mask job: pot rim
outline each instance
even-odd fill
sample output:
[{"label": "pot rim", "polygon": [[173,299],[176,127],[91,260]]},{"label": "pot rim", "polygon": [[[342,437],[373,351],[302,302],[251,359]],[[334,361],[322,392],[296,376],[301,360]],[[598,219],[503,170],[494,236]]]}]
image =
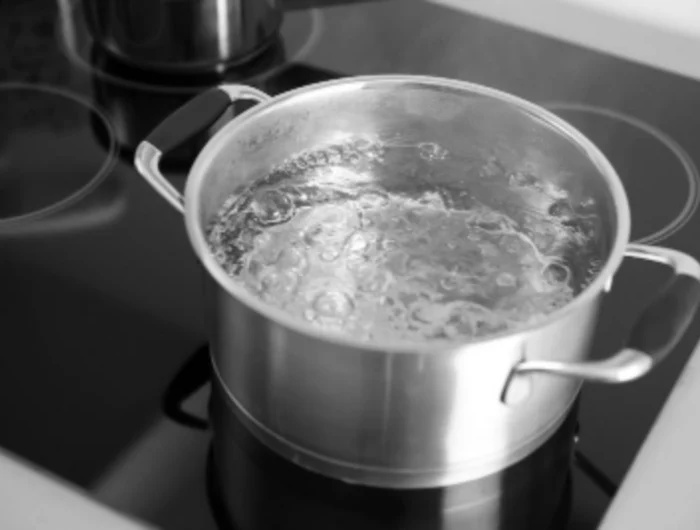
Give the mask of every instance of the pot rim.
[{"label": "pot rim", "polygon": [[[236,299],[261,315],[290,331],[341,346],[370,351],[417,354],[460,351],[505,340],[546,327],[564,318],[591,301],[603,290],[620,265],[629,241],[631,227],[629,203],[622,182],[613,166],[597,146],[575,127],[553,113],[534,103],[500,90],[465,81],[431,76],[407,75],[368,75],[349,77],[308,85],[286,92],[252,107],[227,124],[210,139],[199,153],[190,170],[184,191],[185,223],[190,241],[198,257],[219,285]],[[526,112],[536,119],[544,120],[580,147],[598,168],[607,182],[616,214],[616,230],[610,253],[603,267],[595,279],[569,303],[550,313],[541,321],[476,339],[460,342],[438,340],[418,343],[406,340],[360,340],[344,333],[319,329],[265,303],[234,282],[220,266],[209,249],[200,221],[200,192],[208,170],[217,154],[223,150],[237,130],[271,107],[312,92],[335,90],[350,91],[379,83],[410,84],[436,88],[449,88],[463,92],[471,92],[511,104]]]}]

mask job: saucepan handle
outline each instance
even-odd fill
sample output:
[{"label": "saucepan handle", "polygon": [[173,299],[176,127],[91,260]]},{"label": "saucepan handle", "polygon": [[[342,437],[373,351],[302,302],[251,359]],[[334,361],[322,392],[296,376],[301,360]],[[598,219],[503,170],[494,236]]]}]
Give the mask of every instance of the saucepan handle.
[{"label": "saucepan handle", "polygon": [[174,149],[213,125],[233,102],[240,100],[249,100],[261,102],[271,99],[268,95],[257,89],[243,85],[226,84],[210,89],[195,97],[168,117],[150,133],[146,139],[138,145],[135,155],[135,166],[139,172],[159,194],[181,213],[185,212],[184,197],[160,172],[159,165],[162,155]]},{"label": "saucepan handle", "polygon": [[692,321],[700,302],[700,264],[692,257],[684,253],[671,249],[635,244],[630,244],[625,255],[668,265],[673,269],[674,275],[668,283],[648,306],[644,309],[632,328],[625,347],[613,356],[605,360],[580,362],[566,362],[543,360],[525,360],[514,367],[514,375],[533,372],[540,372],[581,379],[587,381],[609,383],[622,383],[634,380],[644,375],[665,358],[680,340]]},{"label": "saucepan handle", "polygon": [[211,364],[208,345],[204,345],[197,349],[178,371],[168,385],[164,393],[162,401],[162,408],[165,415],[173,421],[187,427],[203,430],[207,429],[209,425],[208,420],[197,416],[185,410],[184,405],[186,401],[207,384],[211,381]]}]

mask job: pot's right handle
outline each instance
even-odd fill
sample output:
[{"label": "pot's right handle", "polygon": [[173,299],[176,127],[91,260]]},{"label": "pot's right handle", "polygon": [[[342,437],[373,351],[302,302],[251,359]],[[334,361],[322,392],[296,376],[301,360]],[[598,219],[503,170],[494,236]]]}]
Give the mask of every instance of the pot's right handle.
[{"label": "pot's right handle", "polygon": [[175,209],[184,214],[185,208],[183,195],[160,173],[159,165],[162,155],[176,148],[191,138],[212,126],[233,102],[240,100],[249,100],[260,102],[267,101],[271,97],[259,90],[248,86],[227,84],[210,89],[193,98],[158,125],[137,148],[134,162],[138,171],[160,195],[166,199]]},{"label": "pot's right handle", "polygon": [[634,325],[628,338],[626,347],[608,359],[597,361],[575,362],[566,362],[543,360],[524,360],[514,367],[513,375],[534,372],[540,372],[569,377],[577,378],[588,381],[610,383],[622,383],[634,380],[644,375],[665,358],[680,340],[690,324],[700,303],[700,263],[689,255],[672,249],[635,244],[630,244],[626,252],[627,256],[656,262],[668,265],[674,270],[674,276],[654,300],[644,309]]}]

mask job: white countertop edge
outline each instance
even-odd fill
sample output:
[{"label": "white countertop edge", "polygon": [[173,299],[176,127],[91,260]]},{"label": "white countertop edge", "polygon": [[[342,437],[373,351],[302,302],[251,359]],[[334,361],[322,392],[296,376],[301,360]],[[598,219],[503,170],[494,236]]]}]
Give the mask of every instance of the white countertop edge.
[{"label": "white countertop edge", "polygon": [[88,493],[39,469],[33,465],[0,448],[0,528],[8,530],[149,530],[154,528],[115,511],[93,500]]},{"label": "white countertop edge", "polygon": [[634,461],[604,518],[599,530],[687,530],[700,529],[700,345],[692,354]]},{"label": "white countertop edge", "polygon": [[700,79],[700,62],[697,57],[700,46],[700,1],[694,0],[428,0],[434,3],[545,35],[625,59],[696,79]]}]

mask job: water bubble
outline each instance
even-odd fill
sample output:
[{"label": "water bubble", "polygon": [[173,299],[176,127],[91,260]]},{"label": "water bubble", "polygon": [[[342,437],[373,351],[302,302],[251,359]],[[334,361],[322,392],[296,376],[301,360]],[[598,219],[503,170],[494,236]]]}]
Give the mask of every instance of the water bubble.
[{"label": "water bubble", "polygon": [[471,260],[466,258],[447,265],[447,270],[453,275],[463,277],[467,277],[472,275],[478,271],[478,269],[483,268],[482,260]]},{"label": "water bubble", "polygon": [[466,236],[469,241],[476,242],[481,240],[482,239],[480,234],[475,231],[469,231]]},{"label": "water bubble", "polygon": [[322,150],[318,150],[313,153],[315,167],[321,167],[325,166],[329,163],[328,156],[326,152]]},{"label": "water bubble", "polygon": [[364,156],[370,161],[373,161],[380,164],[384,162],[383,156],[384,152],[380,146],[376,146],[369,150],[364,152]]},{"label": "water bubble", "polygon": [[584,283],[589,283],[592,279],[596,277],[601,270],[603,266],[604,262],[602,260],[595,258],[591,258],[589,261],[588,267],[585,268],[584,279]]},{"label": "water bubble", "polygon": [[251,208],[257,219],[263,225],[269,225],[283,223],[289,220],[294,214],[294,204],[289,196],[277,190],[264,190],[255,195]]},{"label": "water bubble", "polygon": [[477,297],[483,296],[482,289],[479,285],[478,281],[474,278],[469,278],[467,279],[462,279],[457,289],[457,293],[462,297],[469,300],[474,299]]},{"label": "water bubble", "polygon": [[432,241],[430,237],[426,234],[422,234],[422,235],[416,237],[415,240],[416,244],[420,246],[425,246],[430,245],[431,241]]},{"label": "water bubble", "polygon": [[413,324],[426,324],[434,326],[439,325],[447,320],[448,313],[445,307],[441,304],[429,303],[431,301],[419,298],[410,306],[409,313],[409,318]]},{"label": "water bubble", "polygon": [[389,271],[376,268],[369,273],[358,279],[358,288],[362,291],[372,293],[384,293],[393,280],[393,276]]},{"label": "water bubble", "polygon": [[331,242],[345,239],[350,235],[346,232],[352,233],[345,221],[339,214],[331,214],[327,216],[303,231],[303,240],[309,247],[322,246]]},{"label": "water bubble", "polygon": [[458,289],[460,285],[460,280],[458,276],[454,275],[444,275],[439,281],[440,287],[446,291],[450,292]]},{"label": "water bubble", "polygon": [[377,190],[373,190],[363,193],[358,200],[358,204],[360,208],[367,210],[379,209],[386,206],[389,202],[389,196],[385,193]]},{"label": "water bubble", "polygon": [[506,252],[514,256],[523,257],[530,253],[532,250],[531,246],[519,236],[514,234],[506,234],[500,237],[500,247]]},{"label": "water bubble", "polygon": [[322,317],[341,318],[346,317],[351,314],[354,309],[354,303],[352,299],[346,292],[335,290],[329,290],[329,291],[318,294],[313,302],[313,308],[318,316]]},{"label": "water bubble", "polygon": [[350,165],[354,165],[361,160],[360,154],[355,150],[352,144],[348,143],[340,145],[340,151],[341,161],[346,164]]},{"label": "water bubble", "polygon": [[417,201],[422,207],[425,207],[438,210],[445,209],[445,205],[442,194],[438,191],[429,190],[422,193],[419,197]]},{"label": "water bubble", "polygon": [[407,311],[406,307],[402,304],[396,304],[391,307],[390,312],[390,316],[391,318],[403,321],[406,317]]},{"label": "water bubble", "polygon": [[249,275],[253,278],[258,278],[264,270],[264,264],[260,260],[251,258],[248,262],[246,269]]},{"label": "water bubble", "polygon": [[316,151],[311,151],[304,155],[304,158],[309,168],[320,168],[326,165],[327,161],[327,157],[323,151],[318,150]]},{"label": "water bubble", "polygon": [[527,172],[520,171],[516,171],[508,175],[508,181],[511,186],[516,187],[528,187],[530,188],[537,187],[539,180],[537,177]]},{"label": "water bubble", "polygon": [[270,233],[264,232],[255,237],[252,245],[254,249],[253,255],[265,265],[270,265],[275,263],[279,260],[282,249],[273,239]]},{"label": "water bubble", "polygon": [[375,146],[375,143],[365,138],[357,138],[353,143],[353,147],[357,150],[362,152],[367,151],[371,149]]},{"label": "water bubble", "polygon": [[385,265],[389,271],[393,273],[396,276],[401,277],[407,273],[408,269],[408,265],[409,255],[404,252],[396,252],[388,256],[385,261]]},{"label": "water bubble", "polygon": [[421,275],[421,274],[431,270],[434,268],[431,262],[430,257],[420,255],[416,256],[414,255],[410,255],[407,260],[407,268],[411,273]]},{"label": "water bubble", "polygon": [[568,284],[571,274],[569,267],[562,263],[556,262],[552,262],[545,267],[542,274],[546,281],[552,284]]},{"label": "water bubble", "polygon": [[512,287],[516,286],[517,282],[517,278],[513,274],[507,273],[502,273],[497,276],[496,280],[496,284],[502,287]]},{"label": "water bubble", "polygon": [[299,280],[299,276],[292,271],[279,272],[272,270],[266,270],[260,279],[260,294],[265,298],[274,300],[287,297],[294,292]]},{"label": "water bubble", "polygon": [[491,178],[503,176],[505,173],[505,169],[503,165],[498,158],[494,157],[489,157],[480,169],[479,172],[480,177],[485,178]]},{"label": "water bubble", "polygon": [[467,332],[474,336],[480,336],[502,330],[506,326],[503,317],[497,314],[480,304],[472,302],[463,302],[453,306],[450,316],[451,322],[459,327],[463,332]]},{"label": "water bubble", "polygon": [[556,242],[556,235],[549,232],[539,232],[532,234],[531,238],[536,248],[542,253],[546,253],[553,247]]},{"label": "water bubble", "polygon": [[445,159],[448,155],[448,151],[442,147],[438,144],[430,142],[424,142],[417,145],[419,152],[419,156],[423,159],[427,161],[441,160]]},{"label": "water bubble", "polygon": [[343,158],[340,149],[337,147],[330,147],[325,150],[325,152],[329,164],[335,165],[339,165],[343,163]]},{"label": "water bubble", "polygon": [[289,270],[293,269],[297,270],[302,269],[307,265],[307,259],[305,250],[298,247],[293,247],[285,247],[281,249],[278,259],[276,263],[279,269],[284,270]]},{"label": "water bubble", "polygon": [[496,220],[480,220],[482,221],[477,221],[476,226],[481,229],[487,231],[499,231],[502,226],[500,222]]},{"label": "water bubble", "polygon": [[382,237],[378,240],[377,247],[378,250],[384,253],[389,253],[398,249],[400,246],[399,242],[395,239],[388,237]]},{"label": "water bubble", "polygon": [[342,252],[342,247],[335,245],[330,245],[323,248],[319,254],[319,257],[322,261],[329,262],[336,260],[340,256]]},{"label": "water bubble", "polygon": [[586,197],[581,200],[579,204],[580,209],[589,211],[594,209],[596,206],[596,202],[594,198],[590,197]]},{"label": "water bubble", "polygon": [[300,156],[302,157],[297,158],[295,162],[297,168],[302,171],[308,168],[309,164],[305,156]]},{"label": "water bubble", "polygon": [[272,235],[268,232],[259,232],[255,237],[253,242],[255,247],[259,248],[267,246],[272,240]]},{"label": "water bubble", "polygon": [[375,244],[376,245],[379,240],[379,235],[375,232],[366,232],[356,231],[351,234],[346,241],[346,248],[349,254],[354,255],[360,255],[366,252],[370,252]]},{"label": "water bubble", "polygon": [[489,258],[495,258],[501,255],[501,252],[497,246],[493,243],[486,241],[482,241],[479,245],[479,251],[482,256]]},{"label": "water bubble", "polygon": [[419,212],[413,209],[410,209],[403,212],[397,218],[397,224],[403,224],[407,229],[413,227],[410,225],[421,225],[422,218]]},{"label": "water bubble", "polygon": [[571,206],[567,201],[563,200],[559,200],[551,204],[548,209],[548,214],[552,216],[557,218],[569,220],[574,217],[574,212]]},{"label": "water bubble", "polygon": [[457,338],[459,336],[460,332],[459,328],[455,325],[449,323],[444,326],[443,331],[444,334],[446,338],[451,339]]},{"label": "water bubble", "polygon": [[359,214],[359,225],[361,229],[369,229],[373,228],[376,224],[375,219],[370,215],[366,212],[361,211]]}]

